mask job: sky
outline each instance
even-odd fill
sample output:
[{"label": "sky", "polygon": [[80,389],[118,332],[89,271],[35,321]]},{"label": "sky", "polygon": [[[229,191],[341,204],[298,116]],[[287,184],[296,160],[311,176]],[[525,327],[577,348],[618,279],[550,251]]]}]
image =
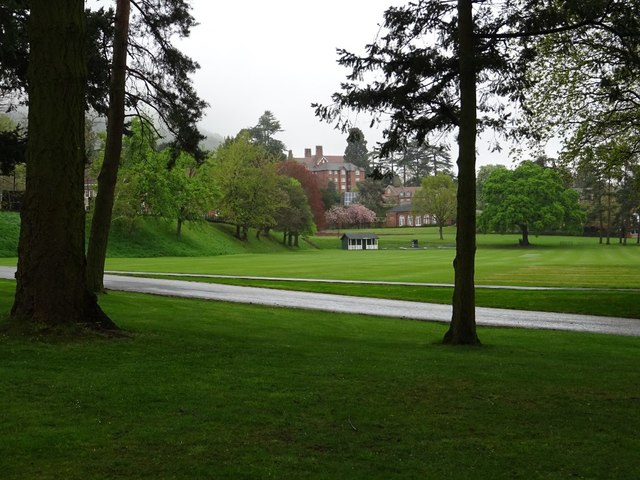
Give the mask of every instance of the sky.
[{"label": "sky", "polygon": [[[191,0],[192,14],[199,24],[192,32],[190,38],[180,42],[181,49],[199,63],[201,68],[193,78],[196,90],[210,105],[201,126],[206,130],[226,136],[236,135],[240,129],[255,125],[264,111],[270,110],[280,122],[283,130],[277,137],[297,156],[303,156],[304,149],[322,145],[326,154],[342,154],[346,146],[346,135],[316,117],[311,104],[315,102],[328,104],[332,93],[337,90],[349,71],[337,64],[336,47],[344,48],[350,51],[363,52],[365,45],[375,40],[386,7],[405,3],[397,0],[325,0],[319,3],[296,0],[239,0],[215,3],[210,0]],[[370,117],[353,117],[364,132],[370,148],[382,138],[381,129],[369,130]]]},{"label": "sky", "polygon": [[[325,0],[318,2],[295,0],[240,0],[221,2],[206,0],[191,0],[192,13],[199,25],[193,29],[190,37],[178,43],[182,51],[198,62],[201,67],[193,78],[196,91],[210,105],[200,126],[204,130],[226,136],[235,136],[242,128],[254,126],[265,110],[271,111],[280,122],[284,131],[277,136],[296,157],[304,156],[304,149],[322,145],[325,154],[342,155],[346,146],[346,135],[315,116],[311,103],[331,104],[331,93],[338,91],[350,70],[338,65],[336,48],[343,48],[354,53],[364,53],[365,45],[374,41],[379,32],[384,12],[389,6],[406,4],[406,0]],[[363,130],[370,150],[382,139],[382,127],[369,129],[370,116],[353,114],[349,117]],[[493,163],[511,164],[506,152],[489,154],[487,139],[481,137],[478,142],[478,165]],[[452,158],[456,157],[456,146],[452,145]]]}]

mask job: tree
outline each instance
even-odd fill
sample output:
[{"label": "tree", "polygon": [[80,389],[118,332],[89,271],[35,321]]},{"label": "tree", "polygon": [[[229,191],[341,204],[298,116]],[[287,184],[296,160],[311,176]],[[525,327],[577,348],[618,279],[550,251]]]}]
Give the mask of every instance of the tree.
[{"label": "tree", "polygon": [[336,205],[340,204],[341,198],[339,193],[337,190],[335,182],[332,180],[330,180],[325,187],[321,189],[322,198],[325,211]]},{"label": "tree", "polygon": [[440,172],[446,173],[452,176],[452,164],[449,153],[449,147],[445,145],[418,144],[416,140],[411,140],[404,146],[402,150],[389,155],[384,163],[388,164],[389,170],[394,171],[394,167],[397,168],[397,173],[402,175],[402,184],[406,186],[419,186],[423,177],[431,175],[435,175]]},{"label": "tree", "polygon": [[[542,2],[535,0],[516,0],[507,2],[460,0],[454,3],[437,0],[421,0],[402,7],[391,7],[385,13],[385,34],[366,47],[366,55],[361,56],[339,49],[339,63],[351,69],[347,82],[342,84],[342,91],[333,95],[333,106],[315,105],[317,115],[343,129],[349,128],[348,118],[340,114],[344,110],[366,111],[374,114],[374,121],[388,120],[381,152],[383,156],[402,149],[411,138],[422,144],[431,132],[458,129],[458,194],[455,272],[452,321],[443,342],[455,344],[479,344],[475,327],[475,299],[474,282],[476,209],[475,194],[475,141],[478,128],[502,129],[511,119],[505,102],[522,102],[524,88],[528,85],[527,66],[537,52],[528,39],[558,32],[580,31],[586,35],[611,30],[613,24],[624,19],[620,12],[631,13],[625,0],[595,0],[583,2]],[[482,89],[482,96],[475,95],[478,84]],[[378,74],[373,82],[368,81],[371,73]]]},{"label": "tree", "polygon": [[317,177],[300,163],[292,160],[288,160],[278,164],[278,174],[290,177],[295,179],[300,183],[306,194],[308,203],[313,215],[313,221],[318,229],[323,229],[325,225],[323,195],[318,183]]},{"label": "tree", "polygon": [[248,130],[253,142],[263,147],[267,154],[278,160],[284,160],[286,147],[284,143],[274,137],[278,133],[283,131],[280,123],[271,112],[267,110],[260,117],[257,124]]},{"label": "tree", "polygon": [[275,214],[275,228],[283,232],[283,244],[297,247],[299,244],[299,235],[312,234],[315,230],[312,213],[308,203],[306,193],[299,181],[294,178],[282,175],[279,179],[279,188],[286,194],[286,202],[279,207]]},{"label": "tree", "polygon": [[598,214],[599,218],[602,244],[602,233],[605,229],[606,245],[610,244],[613,224],[619,206],[616,200],[616,192],[624,178],[624,173],[637,164],[638,152],[637,140],[633,137],[615,134],[610,138],[606,139],[594,134],[593,141],[579,149],[574,149],[576,137],[572,138],[565,146],[563,154],[565,164],[571,162],[575,164],[577,170],[588,182],[586,186],[595,203],[592,207],[592,213]]},{"label": "tree", "polygon": [[0,117],[0,175],[10,175],[14,170],[16,166],[25,162],[26,148],[26,137],[22,128],[14,123],[8,116],[4,115]]},{"label": "tree", "polygon": [[236,236],[241,239],[246,239],[248,230],[251,226],[259,230],[265,227],[272,227],[275,223],[275,214],[278,209],[285,201],[282,192],[278,188],[278,177],[276,171],[277,166],[269,155],[258,145],[251,142],[247,132],[243,131],[234,139],[227,139],[223,145],[215,152],[214,165],[214,182],[220,196],[218,210],[222,218],[236,225]]},{"label": "tree", "polygon": [[383,196],[385,189],[383,182],[381,180],[377,180],[371,177],[368,177],[357,183],[357,187],[358,195],[357,202],[380,215],[384,208]]},{"label": "tree", "polygon": [[23,94],[26,90],[28,40],[27,24],[28,20],[27,0],[4,0],[0,6],[0,98],[4,101],[9,98],[17,92]]},{"label": "tree", "polygon": [[344,153],[345,162],[351,163],[364,169],[366,173],[370,173],[369,158],[367,147],[367,142],[362,131],[357,126],[349,129],[347,140],[347,146]]},{"label": "tree", "polygon": [[456,187],[451,177],[444,173],[440,173],[434,176],[430,176],[423,178],[421,186],[416,192],[413,198],[412,205],[412,210],[414,214],[424,215],[429,214],[433,216],[439,228],[439,236],[442,241],[443,237],[443,228],[449,221],[453,219],[456,212]]},{"label": "tree", "polygon": [[484,208],[479,221],[481,229],[485,231],[491,230],[502,233],[510,231],[516,226],[520,229],[522,236],[519,245],[530,246],[529,235],[531,231],[539,233],[549,231],[580,232],[586,216],[578,203],[578,195],[575,190],[565,188],[561,176],[553,169],[541,167],[533,162],[521,163],[515,170],[499,169],[494,170],[485,183],[483,193]]},{"label": "tree", "polygon": [[[198,64],[184,55],[172,44],[172,38],[188,36],[191,28],[195,23],[186,0],[117,0],[117,11],[102,9],[85,11],[88,28],[87,40],[90,45],[87,58],[88,68],[87,105],[101,115],[108,115],[108,139],[107,160],[102,163],[105,171],[97,177],[99,185],[89,241],[88,258],[88,276],[90,288],[97,291],[102,290],[102,280],[120,151],[124,110],[140,116],[145,108],[153,111],[172,135],[170,165],[176,160],[180,152],[188,152],[200,162],[205,158],[198,145],[202,137],[195,126],[207,104],[198,97],[188,76],[198,68]],[[8,8],[0,6],[0,32],[7,32],[11,47],[0,44],[0,65],[4,73],[0,77],[0,89],[19,99],[21,91],[25,90],[28,46],[24,26],[29,15],[29,2],[25,0],[11,0]],[[129,12],[132,5],[134,9],[129,29]]]},{"label": "tree", "polygon": [[486,181],[493,172],[497,169],[506,169],[506,166],[499,164],[491,164],[487,165],[484,165],[479,168],[476,178],[476,189],[477,207],[480,211],[484,208],[483,197],[484,185]]},{"label": "tree", "polygon": [[210,210],[214,207],[217,195],[214,189],[210,167],[207,163],[199,164],[189,154],[183,153],[177,159],[172,169],[164,169],[168,178],[168,190],[169,195],[164,198],[170,199],[168,203],[162,210],[163,216],[173,218],[177,220],[176,235],[180,239],[183,222],[187,220],[201,219]]},{"label": "tree", "polygon": [[366,224],[370,224],[375,221],[376,215],[373,211],[368,209],[362,205],[357,203],[354,203],[348,206],[333,206],[326,214],[326,219],[328,223],[338,228],[355,225],[362,226]]},{"label": "tree", "polygon": [[29,134],[27,150],[27,185],[22,214],[15,300],[10,315],[11,320],[28,328],[43,329],[55,329],[67,326],[114,329],[115,325],[99,307],[95,296],[87,289],[85,277],[84,230],[84,119],[86,79],[86,31],[82,0],[66,0],[55,2],[44,0],[32,0],[29,27]]},{"label": "tree", "polygon": [[107,116],[107,124],[106,145],[101,169],[97,179],[97,188],[98,192],[95,200],[87,254],[87,283],[92,290],[98,292],[104,289],[103,283],[104,269],[108,240],[113,209],[115,191],[122,147],[122,139],[124,130],[126,90],[127,47],[129,34],[130,0],[116,0],[115,26],[113,37],[113,54],[111,78],[109,88],[109,104]]},{"label": "tree", "polygon": [[[102,291],[104,268],[121,150],[125,111],[127,106],[140,114],[140,105],[146,105],[153,109],[174,136],[174,140],[170,145],[172,154],[168,159],[168,165],[172,167],[181,152],[187,152],[200,162],[204,159],[198,144],[204,137],[199,133],[195,125],[207,104],[197,96],[189,78],[190,74],[198,68],[197,64],[183,54],[170,43],[173,36],[187,37],[194,22],[184,1],[172,2],[165,0],[143,0],[132,3],[139,11],[134,18],[133,32],[142,35],[130,34],[129,24],[131,0],[117,0],[113,38],[112,69],[109,90],[107,133],[107,144],[102,169],[98,177],[98,188],[87,253],[89,286],[95,291]],[[127,52],[131,50],[131,66],[127,61]]]},{"label": "tree", "polygon": [[376,213],[363,205],[359,203],[354,203],[344,208],[347,210],[347,214],[351,225],[357,225],[361,227],[365,225],[369,225],[375,222],[376,217]]}]

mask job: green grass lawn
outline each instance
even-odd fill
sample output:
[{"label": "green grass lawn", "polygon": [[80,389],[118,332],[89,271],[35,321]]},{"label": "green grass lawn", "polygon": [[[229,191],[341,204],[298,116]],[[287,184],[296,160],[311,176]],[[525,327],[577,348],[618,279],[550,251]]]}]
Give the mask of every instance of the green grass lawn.
[{"label": "green grass lawn", "polygon": [[[639,465],[640,349],[637,338],[544,331],[480,328],[483,348],[455,348],[438,345],[446,325],[366,317],[115,293],[100,298],[104,308],[130,335],[118,340],[46,341],[0,336],[0,439],[3,479],[172,478],[321,478],[556,479],[577,478],[636,479]],[[14,282],[0,281],[0,312],[9,310]]]},{"label": "green grass lawn", "polygon": [[[433,283],[453,283],[452,263],[455,253],[453,248],[428,248],[413,250],[371,250],[365,251],[317,250],[291,251],[266,255],[246,254],[212,257],[183,258],[177,257],[123,259],[111,258],[107,260],[107,269],[189,273],[359,280],[402,281]],[[640,288],[640,247],[634,244],[624,247],[617,245],[598,245],[597,239],[585,239],[568,246],[573,237],[539,237],[540,246],[525,249],[481,242],[476,255],[476,285],[508,285],[611,288]],[[483,241],[491,241],[500,236],[478,236]]]}]

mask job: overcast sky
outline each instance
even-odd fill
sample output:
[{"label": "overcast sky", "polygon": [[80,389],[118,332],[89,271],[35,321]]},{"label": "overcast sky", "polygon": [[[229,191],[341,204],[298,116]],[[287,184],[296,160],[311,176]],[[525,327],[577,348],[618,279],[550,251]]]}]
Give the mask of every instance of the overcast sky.
[{"label": "overcast sky", "polygon": [[[193,79],[197,92],[210,104],[201,128],[226,136],[233,136],[242,128],[253,126],[265,110],[270,110],[280,122],[284,131],[278,136],[296,156],[303,156],[304,149],[322,145],[326,154],[343,154],[346,146],[346,136],[328,124],[321,122],[314,114],[311,103],[330,103],[330,95],[339,89],[340,83],[345,80],[348,70],[337,65],[336,48],[344,48],[355,53],[363,53],[365,45],[375,41],[386,7],[405,4],[406,0],[327,0],[310,2],[298,0],[240,0],[221,2],[206,0],[191,0],[193,17],[200,23],[192,32],[191,37],[180,44],[181,49],[202,66]],[[370,117],[352,117],[364,132],[370,150],[382,137],[381,129],[369,129]],[[479,163],[509,163],[506,153],[488,154],[484,141],[479,139]],[[452,159],[457,156],[457,148],[452,144]]]}]

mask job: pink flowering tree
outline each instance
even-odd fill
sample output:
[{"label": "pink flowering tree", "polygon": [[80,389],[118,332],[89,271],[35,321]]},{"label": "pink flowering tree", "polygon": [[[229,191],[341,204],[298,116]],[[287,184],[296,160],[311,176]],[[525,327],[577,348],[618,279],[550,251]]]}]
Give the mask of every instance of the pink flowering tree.
[{"label": "pink flowering tree", "polygon": [[339,229],[346,226],[363,225],[372,223],[375,221],[376,213],[360,204],[355,203],[348,206],[334,206],[324,214],[327,224],[332,225]]},{"label": "pink flowering tree", "polygon": [[374,222],[376,218],[375,212],[358,203],[355,203],[348,206],[347,209],[349,212],[349,217],[351,220],[351,224],[356,224],[361,226],[366,224],[370,224]]}]

